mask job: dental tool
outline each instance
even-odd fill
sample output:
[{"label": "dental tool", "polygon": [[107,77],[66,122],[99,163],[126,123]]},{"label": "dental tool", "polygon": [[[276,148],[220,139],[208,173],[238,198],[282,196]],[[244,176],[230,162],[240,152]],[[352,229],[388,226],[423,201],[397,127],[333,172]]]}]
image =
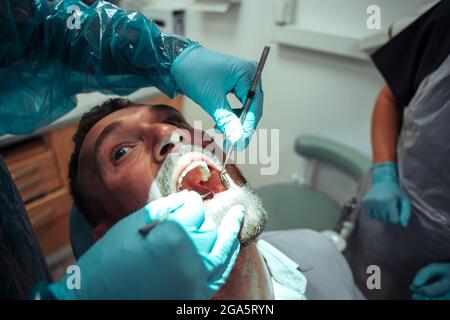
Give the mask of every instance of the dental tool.
[{"label": "dental tool", "polygon": [[203,200],[207,198],[208,196],[216,194],[212,191],[211,191],[205,194],[201,195],[201,197]]},{"label": "dental tool", "polygon": [[[251,104],[253,100],[256,90],[261,78],[262,72],[264,68],[268,55],[270,51],[270,46],[265,46],[259,62],[257,70],[250,90],[247,95],[247,99],[246,100],[239,119],[243,125]],[[230,178],[226,170],[226,165],[230,158],[233,151],[233,146],[230,144],[227,151],[225,160],[223,164],[223,168],[219,174],[221,179],[225,185],[227,189],[230,187]]]},{"label": "dental tool", "polygon": [[167,219],[167,217],[163,217],[159,219],[151,222],[146,225],[143,227],[139,229],[139,233],[143,236],[147,235],[153,228],[161,222]]}]

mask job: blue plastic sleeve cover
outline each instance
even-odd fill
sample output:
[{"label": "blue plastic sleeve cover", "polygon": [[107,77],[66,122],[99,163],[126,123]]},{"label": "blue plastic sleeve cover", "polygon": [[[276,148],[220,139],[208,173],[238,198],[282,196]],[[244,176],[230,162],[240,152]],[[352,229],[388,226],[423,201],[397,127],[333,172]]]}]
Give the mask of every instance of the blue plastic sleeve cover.
[{"label": "blue plastic sleeve cover", "polygon": [[198,44],[180,36],[168,35],[160,31],[154,22],[138,12],[127,12],[105,1],[97,1],[90,7],[77,0],[1,0],[0,8],[0,135],[7,133],[22,134],[32,133],[39,127],[50,123],[65,114],[77,105],[76,94],[97,91],[107,94],[127,95],[143,87],[155,86],[168,96],[173,97],[178,93],[177,86],[170,73],[171,66],[176,57],[186,48]]}]

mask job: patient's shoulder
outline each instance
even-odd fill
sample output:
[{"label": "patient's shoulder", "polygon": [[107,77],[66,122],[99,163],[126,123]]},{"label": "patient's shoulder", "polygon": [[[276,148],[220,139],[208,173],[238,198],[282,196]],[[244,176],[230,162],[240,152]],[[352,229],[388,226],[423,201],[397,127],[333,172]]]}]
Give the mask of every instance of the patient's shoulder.
[{"label": "patient's shoulder", "polygon": [[306,277],[308,281],[307,294],[308,298],[313,299],[359,299],[364,298],[354,284],[352,273],[344,257],[325,236],[316,231],[308,229],[293,229],[291,230],[266,232],[261,235],[260,239],[265,241],[277,249],[298,264],[298,268]]},{"label": "patient's shoulder", "polygon": [[313,268],[321,268],[327,265],[332,265],[345,274],[349,273],[349,268],[343,256],[325,236],[318,232],[310,229],[293,229],[289,230],[268,232],[261,235],[260,239],[265,241],[274,247],[301,266],[304,266],[303,271],[307,271]]},{"label": "patient's shoulder", "polygon": [[261,235],[260,239],[264,240],[269,243],[276,247],[281,251],[290,251],[290,249],[294,249],[296,251],[307,248],[307,251],[311,250],[318,251],[327,251],[338,252],[328,239],[318,232],[310,229],[290,229],[292,230],[272,231],[266,232]]}]

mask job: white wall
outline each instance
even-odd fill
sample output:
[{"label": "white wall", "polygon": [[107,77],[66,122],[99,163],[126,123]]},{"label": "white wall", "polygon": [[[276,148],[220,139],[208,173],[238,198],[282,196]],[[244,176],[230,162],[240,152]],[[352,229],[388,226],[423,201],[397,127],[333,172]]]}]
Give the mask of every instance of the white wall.
[{"label": "white wall", "polygon": [[[248,179],[256,187],[270,182],[290,180],[292,173],[301,170],[299,158],[295,154],[292,147],[294,138],[299,134],[316,134],[331,138],[354,147],[370,156],[370,119],[374,100],[383,83],[382,78],[370,63],[289,47],[280,47],[273,43],[271,37],[272,15],[272,0],[242,0],[242,4],[234,7],[227,14],[189,12],[187,16],[187,33],[189,37],[198,41],[206,47],[248,59],[258,60],[264,44],[272,45],[272,51],[263,75],[263,81],[265,93],[264,115],[260,124],[261,128],[280,128],[280,170],[277,176],[261,176],[257,165],[241,166]],[[341,34],[359,36],[369,33],[365,27],[367,4],[379,4],[383,11],[390,12],[381,16],[385,25],[394,19],[412,13],[419,0],[299,0],[297,24],[314,29],[331,30]],[[199,108],[188,102],[186,108],[186,116],[190,121],[202,119],[212,127],[212,123]]]},{"label": "white wall", "polygon": [[415,14],[420,4],[427,2],[431,2],[431,0],[297,0],[297,15],[296,24],[303,27],[319,31],[331,32],[341,35],[355,36],[356,37],[369,35],[375,31],[366,28],[366,21],[367,17],[366,10],[369,6],[374,4],[379,6],[381,10],[382,29],[387,29],[391,22],[403,17]]}]

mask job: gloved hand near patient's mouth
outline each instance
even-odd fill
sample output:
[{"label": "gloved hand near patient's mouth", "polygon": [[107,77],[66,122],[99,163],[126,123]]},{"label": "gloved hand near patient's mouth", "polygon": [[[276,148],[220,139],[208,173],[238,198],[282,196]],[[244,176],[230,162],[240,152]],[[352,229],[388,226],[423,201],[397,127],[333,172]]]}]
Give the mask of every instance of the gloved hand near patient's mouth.
[{"label": "gloved hand near patient's mouth", "polygon": [[240,111],[232,109],[227,99],[227,94],[234,93],[243,105],[251,88],[257,68],[257,63],[209,50],[198,45],[194,45],[184,51],[177,57],[172,66],[171,73],[177,83],[178,89],[202,107],[216,122],[216,126],[239,151],[248,145],[250,138],[262,116],[263,110],[263,94],[261,82],[258,87],[243,125],[238,118]]},{"label": "gloved hand near patient's mouth", "polygon": [[[49,286],[50,292],[58,299],[210,299],[226,281],[235,263],[240,247],[238,237],[243,217],[243,208],[239,206],[233,207],[223,220],[219,228],[205,217],[203,201],[197,193],[190,191],[181,192],[152,202],[148,205],[118,222],[80,258],[77,264],[81,272],[81,289],[68,289],[66,282],[70,275],[60,281]],[[169,214],[167,220],[160,223],[144,236],[137,231],[152,221],[165,216]]]}]

